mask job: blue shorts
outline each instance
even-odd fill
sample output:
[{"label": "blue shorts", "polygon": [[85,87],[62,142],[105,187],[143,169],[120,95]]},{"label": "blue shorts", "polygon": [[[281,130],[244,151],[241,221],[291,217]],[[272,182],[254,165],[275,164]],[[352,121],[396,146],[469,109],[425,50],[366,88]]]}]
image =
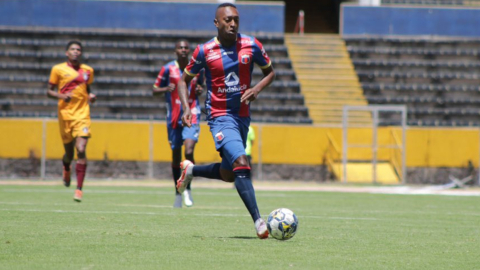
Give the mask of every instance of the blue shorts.
[{"label": "blue shorts", "polygon": [[214,140],[217,152],[218,150],[222,158],[221,166],[223,169],[232,170],[234,161],[241,156],[246,154],[245,150],[248,131],[249,130],[250,118],[241,118],[229,116],[221,116],[209,120],[208,124]]},{"label": "blue shorts", "polygon": [[200,128],[198,124],[191,124],[193,125],[189,128],[190,127],[184,127],[180,125],[178,125],[176,129],[172,129],[171,125],[167,125],[168,137],[169,142],[171,147],[171,149],[177,149],[182,147],[183,143],[186,139],[190,139],[196,141],[194,142],[198,142],[198,140]]}]

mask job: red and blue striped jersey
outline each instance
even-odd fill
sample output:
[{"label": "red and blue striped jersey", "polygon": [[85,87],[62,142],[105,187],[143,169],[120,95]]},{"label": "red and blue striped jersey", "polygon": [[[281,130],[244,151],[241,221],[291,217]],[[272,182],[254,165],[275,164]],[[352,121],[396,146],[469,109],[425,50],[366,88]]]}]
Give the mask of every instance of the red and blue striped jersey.
[{"label": "red and blue striped jersey", "polygon": [[236,44],[228,48],[222,46],[216,37],[205,43],[198,46],[195,50],[189,63],[185,69],[188,75],[193,76],[197,75],[203,68],[205,71],[207,94],[205,104],[208,114],[209,119],[225,115],[231,115],[241,117],[250,117],[250,109],[249,104],[239,102],[244,91],[251,87],[252,75],[255,62],[262,69],[268,68],[271,64],[271,62],[261,43],[256,38],[238,33]]},{"label": "red and blue striped jersey", "polygon": [[[154,84],[154,87],[166,87],[171,83],[175,84],[175,90],[171,92],[165,92],[165,97],[167,109],[167,124],[170,124],[174,130],[178,126],[182,124],[181,117],[183,113],[182,105],[181,104],[178,93],[178,83],[181,78],[183,72],[180,69],[177,61],[171,61],[162,67],[158,75]],[[192,80],[188,89],[188,101],[192,114],[192,124],[198,124],[200,120],[201,109],[198,97],[195,92],[197,83],[202,84],[204,80],[203,71],[201,71]]]}]

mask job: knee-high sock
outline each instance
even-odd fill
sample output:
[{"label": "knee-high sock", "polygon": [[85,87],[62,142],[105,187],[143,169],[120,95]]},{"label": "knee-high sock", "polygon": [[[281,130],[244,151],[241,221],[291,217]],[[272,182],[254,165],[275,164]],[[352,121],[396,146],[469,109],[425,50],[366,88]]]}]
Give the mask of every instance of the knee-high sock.
[{"label": "knee-high sock", "polygon": [[220,174],[220,163],[211,163],[213,164],[205,165],[195,165],[192,170],[192,175],[206,178],[222,180],[222,178]]},{"label": "knee-high sock", "polygon": [[234,169],[235,179],[235,186],[239,195],[240,195],[254,222],[261,217],[259,211],[258,207],[256,202],[255,193],[252,182],[250,178],[250,167],[238,167]]},{"label": "knee-high sock", "polygon": [[172,165],[172,172],[174,184],[175,192],[177,194],[179,194],[176,188],[177,181],[180,177],[181,172],[181,168],[179,167],[180,166],[176,167]]},{"label": "knee-high sock", "polygon": [[87,164],[81,164],[77,163],[76,166],[77,187],[77,189],[82,189],[85,176],[86,172]]}]

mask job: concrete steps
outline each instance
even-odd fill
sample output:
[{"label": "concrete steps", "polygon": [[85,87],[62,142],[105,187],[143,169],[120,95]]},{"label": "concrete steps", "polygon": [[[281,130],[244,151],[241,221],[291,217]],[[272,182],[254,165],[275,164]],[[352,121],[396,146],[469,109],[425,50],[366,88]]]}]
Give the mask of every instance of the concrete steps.
[{"label": "concrete steps", "polygon": [[[344,42],[339,35],[331,34],[306,34],[301,36],[296,34],[285,34],[285,41],[296,76],[301,86],[301,91],[305,98],[305,103],[309,110],[309,114],[314,124],[341,124],[343,106],[348,105],[367,105],[368,103],[364,97],[362,89],[347,50]],[[371,122],[371,117],[369,113],[363,112],[353,114],[349,115],[350,119],[354,119],[366,123]]]}]

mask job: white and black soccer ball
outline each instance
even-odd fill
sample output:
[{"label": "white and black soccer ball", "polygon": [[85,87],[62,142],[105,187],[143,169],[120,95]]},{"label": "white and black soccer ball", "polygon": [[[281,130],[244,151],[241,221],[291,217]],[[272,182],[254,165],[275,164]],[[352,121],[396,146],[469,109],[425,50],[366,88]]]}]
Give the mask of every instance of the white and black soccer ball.
[{"label": "white and black soccer ball", "polygon": [[270,234],[273,238],[280,240],[287,240],[292,238],[296,234],[298,227],[299,222],[295,214],[290,209],[284,208],[280,208],[271,212],[268,218],[267,223],[267,227]]}]

